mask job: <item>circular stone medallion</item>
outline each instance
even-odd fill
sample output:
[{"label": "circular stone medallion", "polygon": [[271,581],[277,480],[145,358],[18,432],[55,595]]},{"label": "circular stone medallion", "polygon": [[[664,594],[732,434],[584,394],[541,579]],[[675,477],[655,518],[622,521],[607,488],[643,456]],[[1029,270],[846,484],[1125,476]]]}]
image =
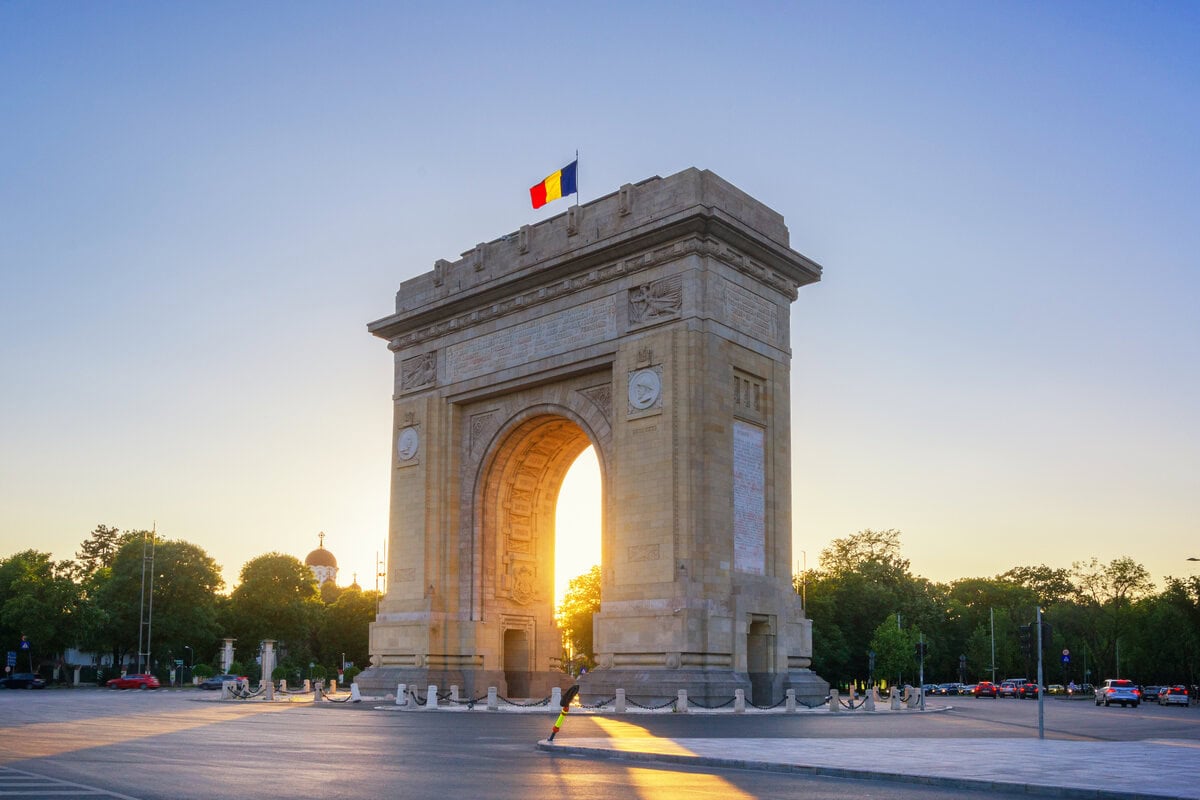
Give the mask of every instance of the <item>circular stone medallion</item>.
[{"label": "circular stone medallion", "polygon": [[637,410],[644,410],[656,404],[661,394],[661,381],[656,371],[651,369],[643,369],[632,374],[629,380],[628,397],[630,405]]},{"label": "circular stone medallion", "polygon": [[399,434],[397,441],[397,453],[401,461],[408,461],[415,457],[418,451],[419,445],[419,435],[417,431],[414,427],[406,427]]}]

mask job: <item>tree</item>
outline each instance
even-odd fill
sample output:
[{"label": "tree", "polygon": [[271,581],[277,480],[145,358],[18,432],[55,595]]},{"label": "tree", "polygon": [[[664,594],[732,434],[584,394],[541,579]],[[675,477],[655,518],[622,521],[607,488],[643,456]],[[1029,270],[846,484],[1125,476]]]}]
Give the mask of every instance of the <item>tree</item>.
[{"label": "tree", "polygon": [[[22,661],[28,657],[34,666],[59,654],[74,643],[73,625],[79,597],[78,589],[70,577],[70,562],[54,562],[49,554],[27,549],[0,561],[0,641],[9,650],[16,650],[24,635],[30,644],[30,652],[20,654]],[[17,662],[21,671],[31,668],[25,663]]]},{"label": "tree", "polygon": [[325,606],[320,615],[316,653],[319,661],[328,666],[340,667],[344,654],[345,660],[361,666],[369,662],[369,627],[375,618],[379,593],[372,591],[363,592],[356,584],[342,590],[333,603]]},{"label": "tree", "polygon": [[903,676],[908,675],[911,683],[916,683],[917,671],[916,644],[920,639],[920,630],[913,627],[902,629],[894,616],[888,616],[875,628],[870,641],[870,649],[876,653],[876,676],[890,679],[895,676],[898,684],[903,683]]},{"label": "tree", "polygon": [[576,662],[589,668],[595,665],[593,646],[593,615],[600,610],[601,592],[601,574],[599,565],[595,565],[587,572],[570,580],[567,591],[557,611],[555,620],[563,636],[564,648],[573,655]]},{"label": "tree", "polygon": [[223,621],[225,629],[238,640],[238,651],[243,654],[257,653],[258,644],[266,638],[279,641],[280,659],[289,658],[306,662],[312,656],[313,636],[316,630],[322,607],[317,582],[312,570],[293,556],[277,553],[269,553],[248,561],[241,570],[239,585],[233,590]]},{"label": "tree", "polygon": [[1119,676],[1120,663],[1118,657],[1120,642],[1130,627],[1132,603],[1153,591],[1153,584],[1146,568],[1127,557],[1121,557],[1104,566],[1094,557],[1088,562],[1073,563],[1071,574],[1076,588],[1075,599],[1086,620],[1086,626],[1081,633],[1091,650],[1096,655],[1099,666],[1113,676]]},{"label": "tree", "polygon": [[81,544],[76,554],[77,573],[82,577],[90,576],[100,569],[111,567],[122,544],[132,538],[133,534],[127,531],[124,535],[115,527],[99,524]]},{"label": "tree", "polygon": [[[148,641],[141,644],[150,653],[151,663],[169,657],[183,657],[185,644],[195,649],[211,647],[219,632],[217,621],[217,593],[223,586],[219,565],[198,546],[184,541],[160,540],[154,546],[153,572],[146,574],[145,591],[152,592],[153,604]],[[126,533],[110,567],[100,567],[83,581],[85,608],[77,629],[80,644],[87,649],[111,653],[114,666],[137,654],[143,603],[143,569],[151,567],[144,559],[144,537],[153,534],[144,531]]]},{"label": "tree", "polygon": [[1054,569],[1044,565],[1034,567],[1015,567],[997,577],[1001,580],[1006,580],[1031,591],[1044,608],[1068,600],[1075,591],[1070,571],[1063,569]]}]

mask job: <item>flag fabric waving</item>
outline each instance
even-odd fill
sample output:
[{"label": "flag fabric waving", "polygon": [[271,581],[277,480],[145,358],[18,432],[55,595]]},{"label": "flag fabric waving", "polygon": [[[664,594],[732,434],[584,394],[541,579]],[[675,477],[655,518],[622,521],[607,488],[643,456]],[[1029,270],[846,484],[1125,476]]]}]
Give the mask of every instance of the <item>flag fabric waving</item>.
[{"label": "flag fabric waving", "polygon": [[567,166],[545,178],[542,182],[530,188],[530,194],[533,208],[537,209],[549,202],[577,192],[577,184],[576,179],[577,159]]}]

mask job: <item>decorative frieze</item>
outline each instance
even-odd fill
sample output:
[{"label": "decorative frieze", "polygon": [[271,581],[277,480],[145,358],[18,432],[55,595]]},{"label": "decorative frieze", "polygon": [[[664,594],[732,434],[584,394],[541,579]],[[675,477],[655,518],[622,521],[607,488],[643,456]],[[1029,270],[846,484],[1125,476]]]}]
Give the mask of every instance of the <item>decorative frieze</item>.
[{"label": "decorative frieze", "polygon": [[639,325],[651,324],[679,317],[683,306],[682,275],[675,275],[639,285],[628,291],[628,314],[630,324]]}]

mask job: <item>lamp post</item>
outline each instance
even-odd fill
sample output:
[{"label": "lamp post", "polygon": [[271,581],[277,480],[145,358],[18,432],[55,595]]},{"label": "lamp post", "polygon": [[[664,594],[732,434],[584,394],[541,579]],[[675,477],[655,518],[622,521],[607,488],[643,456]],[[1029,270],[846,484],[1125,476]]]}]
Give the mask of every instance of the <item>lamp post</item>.
[{"label": "lamp post", "polygon": [[191,673],[194,661],[194,654],[191,646],[184,645],[183,649],[187,651],[188,658],[187,659],[187,670],[185,674],[185,678],[190,681],[191,677]]}]

